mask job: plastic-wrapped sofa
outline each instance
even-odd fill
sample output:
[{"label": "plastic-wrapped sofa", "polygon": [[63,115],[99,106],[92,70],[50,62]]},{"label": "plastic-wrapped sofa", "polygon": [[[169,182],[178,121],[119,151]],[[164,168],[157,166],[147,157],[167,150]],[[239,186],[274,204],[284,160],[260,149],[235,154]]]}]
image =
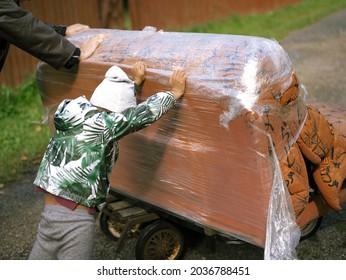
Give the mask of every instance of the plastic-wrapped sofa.
[{"label": "plastic-wrapped sofa", "polygon": [[138,199],[203,228],[207,231],[235,237],[263,248],[267,259],[295,259],[295,247],[299,240],[299,229],[295,223],[293,204],[282,170],[293,171],[302,183],[296,192],[299,198],[308,199],[307,173],[287,163],[290,156],[300,165],[302,158],[296,142],[306,118],[307,111],[302,90],[292,64],[286,52],[276,41],[257,37],[210,34],[159,32],[152,30],[134,31],[91,29],[71,38],[77,45],[87,37],[100,33],[108,33],[109,37],[88,60],[81,62],[78,69],[57,71],[43,62],[38,65],[36,76],[42,96],[42,101],[50,117],[62,99],[84,95],[89,98],[109,67],[117,64],[131,77],[130,67],[139,60],[147,64],[147,74],[142,93],[138,98],[138,103],[157,92],[169,89],[169,76],[175,68],[184,69],[188,74],[186,94],[161,120],[145,129],[130,135],[120,141],[120,156],[110,177],[112,189],[126,196]]}]

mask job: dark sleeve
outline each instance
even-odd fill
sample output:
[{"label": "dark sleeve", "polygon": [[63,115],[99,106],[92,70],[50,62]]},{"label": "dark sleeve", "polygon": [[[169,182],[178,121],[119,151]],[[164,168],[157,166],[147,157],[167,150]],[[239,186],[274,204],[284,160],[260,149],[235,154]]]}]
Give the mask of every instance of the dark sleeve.
[{"label": "dark sleeve", "polygon": [[59,25],[57,26],[46,22],[46,24],[53,28],[57,33],[63,36],[66,36],[67,26],[68,25]]},{"label": "dark sleeve", "polygon": [[67,26],[66,25],[62,25],[56,26],[53,25],[54,30],[59,34],[63,36],[67,36],[66,35]]},{"label": "dark sleeve", "polygon": [[20,8],[13,0],[0,0],[0,37],[5,40],[26,52],[58,69],[68,62],[75,52],[76,47],[67,39],[57,33],[52,26],[48,25],[34,17],[30,12]]}]

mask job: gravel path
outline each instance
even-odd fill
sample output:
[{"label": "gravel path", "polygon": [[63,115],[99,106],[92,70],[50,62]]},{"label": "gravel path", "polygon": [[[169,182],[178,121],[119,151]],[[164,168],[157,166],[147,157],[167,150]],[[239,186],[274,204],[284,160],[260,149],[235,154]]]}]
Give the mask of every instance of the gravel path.
[{"label": "gravel path", "polygon": [[[313,25],[293,33],[280,42],[289,54],[295,67],[301,82],[305,85],[308,92],[308,100],[346,105],[346,83],[345,79],[346,43],[346,9],[329,17]],[[42,208],[42,194],[34,192],[32,183],[38,166],[34,166],[27,173],[24,180],[7,185],[0,189],[0,260],[23,260],[27,258],[35,238]],[[299,259],[346,260],[346,207],[343,211],[326,215],[317,233],[309,239],[302,241],[297,247],[297,254]],[[184,259],[189,260],[207,259],[214,260],[238,259],[243,260],[263,260],[263,249],[246,243],[240,244],[227,244],[223,241],[217,241],[215,252],[209,250],[202,236],[194,234],[189,237]],[[114,259],[131,260],[135,259],[135,247],[137,236],[127,239],[124,248],[117,254],[114,249],[114,241],[100,231],[99,225],[96,229],[97,233],[93,259]]]}]

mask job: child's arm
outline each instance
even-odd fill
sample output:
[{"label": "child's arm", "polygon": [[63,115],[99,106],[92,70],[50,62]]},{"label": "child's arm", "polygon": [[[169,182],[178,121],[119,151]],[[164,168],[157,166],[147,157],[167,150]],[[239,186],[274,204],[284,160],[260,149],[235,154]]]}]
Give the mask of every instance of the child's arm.
[{"label": "child's arm", "polygon": [[142,62],[136,62],[132,68],[133,82],[134,80],[135,86],[135,94],[140,93],[142,88],[142,85],[145,79],[146,67],[146,65]]},{"label": "child's arm", "polygon": [[[176,100],[182,96],[185,92],[185,85],[187,76],[184,71],[175,70],[170,79],[171,90],[169,91],[157,93],[151,96],[145,101],[139,104],[134,108],[130,108],[124,111],[120,114],[115,113],[103,114],[105,124],[112,124],[109,128],[111,132],[109,136],[115,139],[119,139],[130,133],[140,130],[158,120],[176,104]],[[144,68],[138,65],[138,68],[134,67],[134,70],[144,74],[145,66]],[[142,82],[144,79],[144,75],[141,75]]]}]

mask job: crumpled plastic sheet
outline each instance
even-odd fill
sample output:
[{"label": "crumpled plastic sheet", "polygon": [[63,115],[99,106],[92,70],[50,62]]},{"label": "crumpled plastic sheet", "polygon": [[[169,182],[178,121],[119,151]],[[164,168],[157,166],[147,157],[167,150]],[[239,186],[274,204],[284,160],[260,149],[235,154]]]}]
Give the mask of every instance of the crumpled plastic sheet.
[{"label": "crumpled plastic sheet", "polygon": [[269,260],[289,260],[298,258],[295,249],[299,242],[301,233],[299,228],[295,222],[295,219],[293,207],[290,201],[290,197],[281,174],[278,160],[275,154],[273,156],[277,172],[274,173],[274,177],[268,212],[266,232],[266,238],[264,255],[264,259]]},{"label": "crumpled plastic sheet", "polygon": [[274,40],[249,36],[169,32],[157,31],[151,27],[141,31],[132,31],[101,29],[90,29],[70,39],[77,45],[90,36],[101,33],[109,34],[108,38],[87,61],[81,62],[78,70],[65,70],[57,71],[42,62],[38,66],[36,75],[44,106],[52,113],[59,102],[64,98],[72,98],[81,95],[90,96],[108,68],[113,65],[118,65],[131,76],[130,67],[138,60],[145,62],[148,66],[146,78],[139,101],[158,91],[169,90],[168,79],[174,69],[184,69],[188,75],[186,94],[170,112],[157,123],[120,141],[120,157],[111,176],[111,183],[118,192],[148,203],[178,217],[222,235],[237,238],[265,248],[264,259],[296,259],[295,248],[299,241],[300,231],[295,222],[292,206],[278,163],[295,143],[305,119],[304,92],[298,87],[298,97],[286,104],[279,103],[294,85],[296,77],[293,66],[285,50]]}]

